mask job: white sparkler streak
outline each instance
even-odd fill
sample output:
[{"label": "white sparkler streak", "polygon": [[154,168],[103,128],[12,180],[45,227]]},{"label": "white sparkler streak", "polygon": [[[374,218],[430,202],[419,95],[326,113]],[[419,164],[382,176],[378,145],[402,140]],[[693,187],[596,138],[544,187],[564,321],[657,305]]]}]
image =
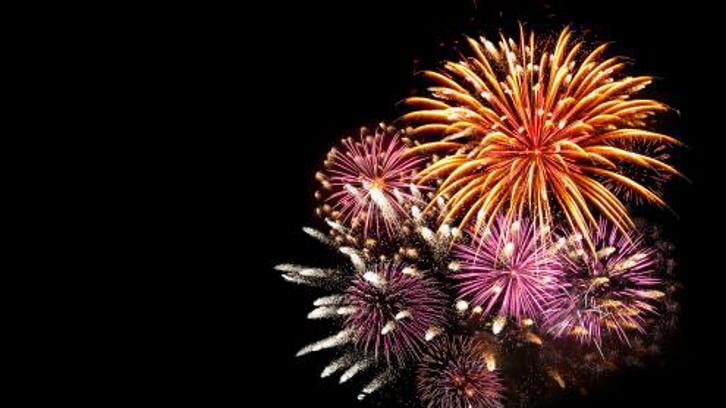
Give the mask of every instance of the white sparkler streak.
[{"label": "white sparkler streak", "polygon": [[456,261],[449,262],[448,269],[455,272],[459,270],[460,268],[460,263]]},{"label": "white sparkler streak", "polygon": [[492,329],[492,334],[497,335],[502,331],[506,324],[506,317],[502,316],[498,316],[493,320]]},{"label": "white sparkler streak", "polygon": [[305,266],[293,264],[280,264],[273,267],[276,270],[281,272],[296,273],[303,269],[304,269],[308,268]]},{"label": "white sparkler streak", "polygon": [[359,401],[363,400],[368,395],[372,394],[388,383],[392,377],[392,373],[390,370],[376,376],[371,382],[362,389],[360,394],[356,397]]},{"label": "white sparkler streak", "polygon": [[312,268],[304,268],[298,272],[300,276],[308,277],[313,278],[324,278],[329,276],[336,271],[332,269]]},{"label": "white sparkler streak", "polygon": [[443,197],[441,196],[439,196],[437,200],[437,205],[438,205],[440,210],[443,211],[446,209],[446,203]]},{"label": "white sparkler streak", "polygon": [[326,224],[330,226],[333,229],[338,231],[342,233],[347,233],[346,228],[344,227],[339,223],[328,218],[325,219]]},{"label": "white sparkler streak", "polygon": [[336,309],[336,313],[339,315],[343,316],[344,315],[348,315],[352,314],[356,312],[357,308],[353,306],[344,306]]},{"label": "white sparkler streak", "polygon": [[410,184],[409,186],[411,193],[417,200],[421,200],[422,198],[421,192],[415,184]]},{"label": "white sparkler streak", "polygon": [[485,360],[488,371],[492,371],[496,370],[496,361],[495,357],[493,353],[486,353],[485,356]]},{"label": "white sparkler streak", "polygon": [[639,261],[647,257],[647,254],[640,252],[642,253],[637,253],[632,256],[631,257],[630,259],[635,262]]},{"label": "white sparkler streak", "polygon": [[384,326],[381,331],[381,334],[385,336],[386,335],[397,328],[397,325],[395,321],[388,321]]},{"label": "white sparkler streak", "polygon": [[334,335],[311,344],[301,349],[295,356],[298,357],[314,352],[326,349],[337,347],[345,344],[351,341],[353,337],[353,331],[349,330],[342,330],[342,331]]},{"label": "white sparkler streak", "polygon": [[520,231],[521,227],[521,222],[517,220],[512,223],[510,229],[512,233],[517,233]]},{"label": "white sparkler streak", "polygon": [[386,282],[384,278],[380,275],[374,272],[370,271],[364,273],[363,278],[374,286],[381,288],[381,287],[385,286]]},{"label": "white sparkler streak", "polygon": [[625,271],[633,267],[637,264],[637,261],[633,259],[635,257],[634,256],[629,258],[614,265],[613,270],[613,272],[620,272]]},{"label": "white sparkler streak", "polygon": [[421,227],[419,230],[421,236],[430,244],[435,244],[435,236],[433,232],[429,228],[425,227]]},{"label": "white sparkler streak", "polygon": [[350,258],[352,264],[358,272],[362,273],[365,269],[365,263],[362,258],[356,250],[352,248],[348,247],[340,247],[340,252],[346,255]]},{"label": "white sparkler streak", "polygon": [[327,296],[316,299],[313,303],[314,306],[328,306],[337,305],[343,302],[346,298],[342,295],[330,295],[332,296]]},{"label": "white sparkler streak", "polygon": [[343,373],[343,374],[340,378],[340,384],[345,383],[357,374],[364,370],[368,367],[370,363],[366,360],[363,360],[356,363]]},{"label": "white sparkler streak", "polygon": [[358,202],[359,203],[364,205],[366,201],[364,195],[354,187],[353,186],[349,184],[344,184],[344,189],[348,191]]},{"label": "white sparkler streak", "polygon": [[395,210],[382,190],[376,187],[369,188],[369,194],[372,200],[379,208],[384,219],[390,222],[395,222],[398,218]]},{"label": "white sparkler streak", "polygon": [[498,60],[500,57],[499,52],[495,46],[492,42],[482,37],[481,39],[484,44],[487,51],[494,59]]},{"label": "white sparkler streak", "polygon": [[463,312],[467,310],[469,306],[468,302],[467,302],[463,300],[460,300],[455,303],[455,307],[458,312]]},{"label": "white sparkler streak", "polygon": [[321,378],[325,378],[328,377],[341,369],[349,367],[353,357],[351,354],[347,354],[330,363],[329,365],[325,367],[321,374]]},{"label": "white sparkler streak", "polygon": [[508,242],[504,247],[502,253],[505,258],[509,259],[512,255],[514,251],[514,243],[512,242]]},{"label": "white sparkler streak", "polygon": [[310,236],[315,239],[327,245],[332,245],[333,243],[325,234],[318,230],[310,227],[302,227],[303,231]]},{"label": "white sparkler streak", "polygon": [[398,312],[395,316],[395,320],[399,321],[400,320],[411,317],[411,315],[410,311],[406,310],[405,310]]},{"label": "white sparkler streak", "polygon": [[416,268],[417,267],[411,266],[407,266],[402,270],[402,274],[409,276],[415,277],[419,277],[421,275],[420,274]]},{"label": "white sparkler streak", "polygon": [[414,220],[418,222],[419,221],[421,220],[421,210],[416,206],[412,206],[411,211],[412,216]]},{"label": "white sparkler streak", "polygon": [[397,188],[394,188],[393,193],[394,196],[400,205],[405,203],[405,199]]},{"label": "white sparkler streak", "polygon": [[445,238],[449,238],[451,235],[451,228],[448,224],[442,223],[437,232],[440,237]]},{"label": "white sparkler streak", "polygon": [[337,308],[328,306],[323,306],[317,308],[310,312],[307,316],[308,319],[320,319],[332,317],[336,315]]},{"label": "white sparkler streak", "polygon": [[294,275],[281,274],[282,278],[288,282],[294,283],[297,284],[314,286],[315,284],[301,277]]},{"label": "white sparkler streak", "polygon": [[425,333],[425,339],[426,341],[430,341],[441,334],[442,334],[443,330],[441,328],[435,326],[429,327]]},{"label": "white sparkler streak", "polygon": [[603,248],[596,253],[597,258],[601,258],[606,257],[610,255],[616,251],[616,247],[609,246],[604,248]]},{"label": "white sparkler streak", "polygon": [[460,238],[461,236],[461,231],[459,228],[455,227],[451,228],[451,233],[452,237],[456,238]]}]

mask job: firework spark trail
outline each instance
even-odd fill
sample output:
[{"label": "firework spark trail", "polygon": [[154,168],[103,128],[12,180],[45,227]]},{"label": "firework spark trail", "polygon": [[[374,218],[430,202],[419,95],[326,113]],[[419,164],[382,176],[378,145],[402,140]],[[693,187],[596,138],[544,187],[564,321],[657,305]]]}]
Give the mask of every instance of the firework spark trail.
[{"label": "firework spark trail", "polygon": [[405,155],[407,148],[401,140],[401,135],[396,129],[380,124],[373,135],[367,128],[362,128],[359,141],[352,138],[343,139],[341,146],[331,150],[325,163],[325,171],[317,173],[316,178],[320,181],[322,188],[315,195],[325,203],[320,209],[320,213],[340,221],[354,231],[361,231],[363,238],[374,237],[379,239],[396,234],[397,228],[407,215],[406,206],[419,201],[418,192],[410,188],[413,178],[424,158],[413,155]]},{"label": "firework spark trail", "polygon": [[332,375],[340,370],[344,368],[348,368],[351,364],[354,358],[353,354],[348,353],[337,359],[332,362],[327,366],[324,369],[321,373],[321,378],[326,378]]},{"label": "firework spark trail", "polygon": [[311,344],[301,349],[296,355],[298,357],[314,352],[326,349],[338,347],[342,345],[346,344],[353,340],[353,332],[350,330],[343,330],[338,333],[334,335]]},{"label": "firework spark trail", "polygon": [[[459,62],[447,62],[442,72],[427,71],[424,75],[437,85],[429,89],[432,97],[414,97],[407,99],[408,106],[418,109],[403,116],[402,121],[415,126],[408,136],[418,139],[437,137],[436,141],[427,141],[410,150],[410,154],[444,152],[445,156],[431,164],[419,174],[419,184],[443,177],[436,197],[449,196],[442,222],[448,222],[458,217],[463,226],[476,216],[476,228],[491,224],[501,209],[509,221],[527,210],[539,225],[554,223],[554,202],[572,228],[581,232],[590,243],[589,230],[596,222],[592,209],[596,209],[624,232],[634,225],[625,206],[600,180],[607,179],[633,192],[649,202],[665,207],[665,202],[645,186],[620,173],[623,164],[650,169],[666,174],[680,175],[674,168],[659,160],[629,149],[634,141],[647,142],[660,146],[681,144],[672,137],[643,129],[648,118],[669,108],[655,100],[631,98],[651,82],[652,77],[624,77],[622,73],[626,65],[622,57],[603,59],[606,43],[587,54],[581,51],[582,42],[571,45],[572,31],[563,29],[553,49],[547,42],[536,42],[533,32],[528,36],[521,27],[519,41],[508,40],[503,36],[498,48],[484,38],[479,41],[468,38],[473,54]],[[427,209],[435,205],[435,198]]]},{"label": "firework spark trail", "polygon": [[360,401],[366,398],[367,396],[372,394],[377,391],[391,381],[393,377],[392,371],[388,370],[380,374],[376,377],[368,384],[363,388],[357,398]]},{"label": "firework spark trail", "polygon": [[346,382],[355,376],[359,373],[365,370],[370,366],[370,362],[366,360],[362,360],[354,364],[344,372],[340,378],[339,383],[342,384]]},{"label": "firework spark trail", "polygon": [[547,305],[545,327],[554,337],[573,336],[583,343],[591,343],[600,348],[605,333],[613,333],[620,342],[630,344],[628,332],[646,333],[645,316],[657,314],[657,306],[664,294],[660,289],[663,285],[662,280],[656,276],[656,253],[653,249],[644,245],[642,237],[634,234],[626,235],[602,218],[592,236],[596,251],[595,255],[583,250],[582,237],[574,236],[564,240],[558,252],[567,276],[568,285]]},{"label": "firework spark trail", "polygon": [[508,316],[520,321],[527,318],[539,319],[543,311],[543,305],[552,298],[560,285],[561,273],[559,264],[546,250],[546,242],[540,240],[540,234],[533,223],[525,220],[507,223],[503,217],[499,217],[496,223],[486,231],[470,232],[471,243],[462,243],[457,245],[453,255],[457,260],[453,277],[458,282],[457,287],[459,296],[474,304],[483,305],[485,314],[493,313]]},{"label": "firework spark trail", "polygon": [[310,236],[321,242],[326,245],[332,246],[333,245],[333,241],[332,241],[324,234],[318,230],[313,228],[307,227],[303,227],[303,231]]}]

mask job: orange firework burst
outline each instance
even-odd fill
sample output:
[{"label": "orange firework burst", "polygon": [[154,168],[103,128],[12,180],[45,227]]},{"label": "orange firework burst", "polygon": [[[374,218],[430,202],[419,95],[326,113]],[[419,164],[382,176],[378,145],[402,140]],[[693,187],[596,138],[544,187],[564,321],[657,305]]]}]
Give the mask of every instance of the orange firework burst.
[{"label": "orange firework burst", "polygon": [[[659,146],[679,145],[679,141],[670,136],[645,130],[647,118],[670,109],[656,100],[630,98],[653,81],[649,76],[628,77],[621,74],[626,65],[622,57],[602,58],[608,44],[602,44],[589,53],[582,51],[583,42],[572,43],[572,31],[565,27],[554,46],[548,42],[537,42],[533,33],[526,34],[521,26],[519,42],[503,37],[497,46],[482,37],[479,41],[467,38],[473,53],[459,62],[446,62],[441,72],[428,71],[423,74],[437,85],[429,88],[431,97],[412,97],[405,101],[416,110],[405,115],[402,120],[414,126],[409,136],[422,142],[409,152],[444,153],[443,158],[434,157],[434,161],[419,175],[421,185],[440,178],[441,184],[436,195],[448,198],[442,223],[458,217],[463,224],[475,219],[477,228],[492,222],[500,210],[509,219],[520,217],[527,211],[541,224],[550,224],[557,209],[573,228],[589,238],[589,227],[597,223],[593,211],[598,211],[624,231],[634,226],[625,205],[612,190],[615,185],[647,201],[666,208],[666,203],[649,188],[623,173],[622,168],[634,166],[665,175],[679,175],[676,169],[660,160],[639,152],[634,146],[644,143]],[[425,139],[433,135],[437,140]]]}]

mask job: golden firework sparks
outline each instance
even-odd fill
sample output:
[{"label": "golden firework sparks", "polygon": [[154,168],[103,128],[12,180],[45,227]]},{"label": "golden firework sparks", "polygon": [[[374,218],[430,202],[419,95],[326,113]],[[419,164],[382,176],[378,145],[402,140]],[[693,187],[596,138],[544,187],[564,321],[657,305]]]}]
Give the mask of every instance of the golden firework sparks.
[{"label": "golden firework sparks", "polygon": [[594,211],[599,211],[624,232],[634,225],[624,204],[612,190],[615,185],[661,207],[668,207],[659,195],[621,171],[624,166],[635,166],[663,174],[680,175],[676,169],[662,161],[636,151],[636,144],[648,143],[660,146],[680,145],[674,137],[644,129],[648,118],[670,108],[656,100],[632,98],[636,93],[651,83],[652,76],[631,77],[623,75],[626,64],[622,57],[603,58],[607,44],[600,45],[588,53],[582,51],[583,42],[573,43],[571,30],[565,27],[555,44],[536,41],[534,33],[527,34],[521,26],[519,42],[502,37],[497,46],[483,37],[478,40],[467,38],[473,53],[459,62],[446,62],[441,72],[428,71],[423,74],[437,85],[429,88],[430,97],[411,97],[405,101],[416,110],[403,116],[402,120],[414,126],[408,134],[419,143],[410,153],[434,153],[434,160],[419,176],[419,183],[424,184],[439,179],[441,183],[432,204],[440,197],[449,197],[441,222],[458,218],[463,225],[474,220],[477,229],[492,222],[497,212],[503,211],[508,219],[521,217],[526,210],[542,225],[551,224],[558,209],[573,229],[581,232],[589,243],[589,227],[595,224]]}]

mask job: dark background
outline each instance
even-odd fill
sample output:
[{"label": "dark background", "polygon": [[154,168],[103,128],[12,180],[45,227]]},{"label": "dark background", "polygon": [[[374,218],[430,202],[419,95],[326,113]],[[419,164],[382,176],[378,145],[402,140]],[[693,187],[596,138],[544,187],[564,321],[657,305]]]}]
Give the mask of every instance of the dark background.
[{"label": "dark background", "polygon": [[[556,33],[566,24],[587,32],[587,40],[615,41],[611,52],[633,57],[637,62],[630,72],[657,76],[649,95],[665,101],[681,113],[664,117],[662,129],[688,143],[674,160],[692,182],[673,182],[666,196],[678,216],[661,210],[644,214],[664,226],[668,238],[678,246],[678,275],[685,288],[681,293],[682,313],[679,329],[662,360],[646,369],[632,371],[613,378],[585,399],[565,398],[560,406],[630,407],[697,404],[720,391],[716,381],[723,366],[715,362],[724,349],[721,332],[724,316],[718,294],[724,273],[716,246],[720,241],[710,207],[716,207],[722,183],[706,178],[718,165],[715,141],[724,137],[717,129],[722,121],[722,49],[717,40],[719,11],[703,2],[627,1],[483,1],[462,0],[433,2],[405,1],[270,2],[262,5],[262,15],[244,36],[242,49],[234,49],[255,72],[241,76],[242,126],[242,156],[248,166],[237,189],[245,204],[252,203],[252,223],[243,222],[244,257],[255,262],[244,267],[242,295],[252,304],[243,308],[243,318],[234,323],[252,344],[239,345],[241,381],[249,386],[249,375],[262,406],[288,405],[326,407],[361,406],[354,398],[364,383],[354,380],[340,387],[336,379],[320,380],[319,373],[332,357],[330,353],[294,358],[297,349],[332,332],[327,322],[305,320],[314,299],[326,292],[285,283],[271,267],[277,263],[290,262],[317,265],[333,264],[340,261],[301,232],[302,225],[319,225],[314,215],[314,173],[328,150],[343,134],[365,123],[395,119],[401,112],[395,104],[420,86],[413,74],[417,69],[434,68],[442,58],[454,56],[452,45],[466,33],[494,35],[500,27],[513,37],[519,20],[540,33]],[[260,91],[250,97],[248,87]],[[256,106],[251,117],[247,104]]]}]

